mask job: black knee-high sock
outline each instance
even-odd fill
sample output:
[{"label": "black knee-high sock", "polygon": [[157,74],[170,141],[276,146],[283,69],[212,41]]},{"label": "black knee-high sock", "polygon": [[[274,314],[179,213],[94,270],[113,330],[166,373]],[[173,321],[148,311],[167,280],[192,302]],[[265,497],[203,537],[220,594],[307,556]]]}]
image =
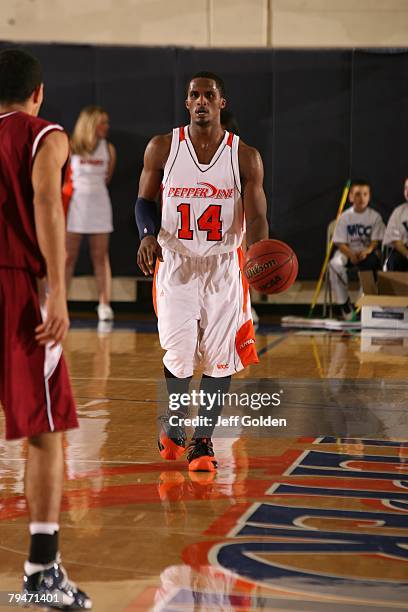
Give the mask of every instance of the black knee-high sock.
[{"label": "black knee-high sock", "polygon": [[[179,437],[179,431],[176,425],[170,426],[167,421],[169,415],[175,415],[181,417],[186,417],[188,413],[188,406],[180,405],[176,397],[189,392],[189,385],[192,377],[180,378],[175,377],[164,365],[164,371],[169,399],[169,404],[165,412],[164,426],[168,436],[172,438],[176,438]],[[170,410],[170,397],[172,396],[177,406],[177,410]],[[184,429],[183,424],[179,425]]]},{"label": "black knee-high sock", "polygon": [[[192,377],[180,378],[175,377],[164,365],[164,373],[167,387],[168,395],[181,395],[188,392],[190,383]],[[187,407],[182,406],[177,410],[178,414],[182,414],[186,415],[188,411]]]},{"label": "black knee-high sock", "polygon": [[222,395],[228,392],[231,382],[231,376],[217,378],[208,376],[204,374],[201,380],[200,387],[200,391],[204,391],[205,394],[215,395],[216,399],[211,409],[208,411],[208,400],[201,404],[198,413],[198,417],[207,417],[207,425],[197,427],[194,433],[193,438],[211,437],[217,422],[218,418],[221,414],[223,406],[222,399]]}]

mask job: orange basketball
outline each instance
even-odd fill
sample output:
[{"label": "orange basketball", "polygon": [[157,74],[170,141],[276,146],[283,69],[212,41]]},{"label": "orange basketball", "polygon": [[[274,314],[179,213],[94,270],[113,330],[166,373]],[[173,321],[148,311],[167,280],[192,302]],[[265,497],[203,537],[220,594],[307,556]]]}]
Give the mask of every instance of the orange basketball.
[{"label": "orange basketball", "polygon": [[245,257],[245,262],[243,270],[250,286],[260,292],[270,294],[279,293],[285,291],[292,285],[296,278],[298,273],[298,261],[296,255],[289,245],[281,241],[272,239],[266,239],[253,244],[248,250]]}]

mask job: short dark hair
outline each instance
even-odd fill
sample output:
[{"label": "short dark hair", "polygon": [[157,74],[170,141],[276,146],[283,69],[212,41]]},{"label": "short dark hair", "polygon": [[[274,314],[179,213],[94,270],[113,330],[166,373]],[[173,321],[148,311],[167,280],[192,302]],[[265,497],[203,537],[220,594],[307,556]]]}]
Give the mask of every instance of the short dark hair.
[{"label": "short dark hair", "polygon": [[33,56],[29,53],[20,49],[11,48],[0,51],[0,103],[21,103],[26,101],[37,87],[43,82],[42,68],[40,62]]},{"label": "short dark hair", "polygon": [[189,80],[187,84],[186,91],[188,94],[189,85],[194,79],[203,78],[214,80],[221,96],[221,97],[225,98],[225,85],[223,79],[216,74],[208,71],[202,71],[193,75]]},{"label": "short dark hair", "polygon": [[358,186],[366,186],[370,188],[371,191],[371,186],[370,182],[363,178],[357,178],[352,180],[350,186],[350,191],[353,187]]}]

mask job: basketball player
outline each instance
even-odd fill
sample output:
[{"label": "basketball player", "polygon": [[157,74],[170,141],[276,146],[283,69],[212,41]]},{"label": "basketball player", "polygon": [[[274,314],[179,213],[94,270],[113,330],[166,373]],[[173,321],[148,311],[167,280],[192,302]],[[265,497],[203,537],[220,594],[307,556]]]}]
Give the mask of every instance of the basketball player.
[{"label": "basketball player", "polygon": [[[77,418],[66,367],[61,354],[61,342],[65,338],[69,325],[66,302],[65,281],[65,229],[61,195],[62,178],[69,153],[68,140],[63,128],[37,117],[43,98],[42,71],[38,61],[24,51],[11,49],[0,52],[0,368],[0,398],[5,414],[7,439],[28,438],[28,448],[25,481],[25,490],[30,516],[31,547],[24,574],[23,593],[34,593],[32,602],[60,609],[72,610],[92,608],[91,600],[73,584],[69,582],[58,555],[59,517],[64,468],[62,431],[77,427]],[[42,304],[37,287],[37,280],[46,277],[48,288]],[[51,603],[41,598],[48,594],[58,596],[59,603]]]},{"label": "basketball player", "polygon": [[389,219],[384,236],[383,245],[389,245],[392,249],[386,263],[387,270],[392,271],[408,271],[408,178],[405,179],[404,186],[404,194],[405,202],[394,209]]},{"label": "basketball player", "polygon": [[[138,256],[138,264],[145,275],[152,274],[156,257],[154,293],[161,346],[165,349],[164,370],[169,394],[186,392],[195,368],[199,366],[204,370],[200,388],[211,395],[228,391],[231,375],[258,361],[255,344],[248,287],[241,272],[243,256],[240,248],[245,228],[248,246],[268,237],[262,161],[258,151],[245,144],[235,135],[223,129],[220,122],[220,112],[226,105],[224,82],[216,75],[206,71],[195,75],[188,84],[186,106],[190,115],[190,125],[174,129],[172,133],[154,137],[147,146],[136,206],[136,218],[141,240]],[[196,428],[188,450],[189,469],[193,471],[213,471],[217,468],[211,438],[223,402],[215,402],[208,423]],[[186,437],[183,427],[169,427],[168,416],[164,414],[158,446],[162,457],[173,460],[185,451]],[[160,188],[162,192],[162,216],[160,230],[156,239],[157,220],[154,201]],[[209,415],[208,406],[202,403],[197,416],[204,418]]]},{"label": "basketball player", "polygon": [[330,280],[335,300],[341,316],[345,320],[351,320],[354,313],[348,294],[348,285],[347,268],[354,265],[360,270],[379,270],[381,265],[377,251],[384,234],[385,227],[381,215],[369,206],[371,195],[370,185],[366,180],[358,179],[352,182],[350,189],[349,199],[352,206],[340,215],[333,237],[333,241],[337,249],[329,264]]}]

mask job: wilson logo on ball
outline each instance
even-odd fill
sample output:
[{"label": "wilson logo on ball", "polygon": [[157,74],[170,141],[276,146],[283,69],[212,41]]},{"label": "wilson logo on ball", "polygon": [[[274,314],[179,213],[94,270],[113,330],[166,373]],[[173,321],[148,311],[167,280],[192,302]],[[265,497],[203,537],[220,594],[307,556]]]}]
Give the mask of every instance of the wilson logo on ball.
[{"label": "wilson logo on ball", "polygon": [[265,293],[279,293],[287,290],[293,283],[297,277],[298,269],[298,263],[296,255],[293,251],[290,246],[283,242],[278,240],[269,239],[260,241],[251,245],[246,254],[243,272],[250,286],[259,291]]},{"label": "wilson logo on ball", "polygon": [[246,267],[246,277],[249,279],[262,273],[266,270],[270,269],[272,267],[277,265],[277,263],[275,259],[270,259],[270,260],[264,263],[260,264],[257,263],[250,267]]}]

